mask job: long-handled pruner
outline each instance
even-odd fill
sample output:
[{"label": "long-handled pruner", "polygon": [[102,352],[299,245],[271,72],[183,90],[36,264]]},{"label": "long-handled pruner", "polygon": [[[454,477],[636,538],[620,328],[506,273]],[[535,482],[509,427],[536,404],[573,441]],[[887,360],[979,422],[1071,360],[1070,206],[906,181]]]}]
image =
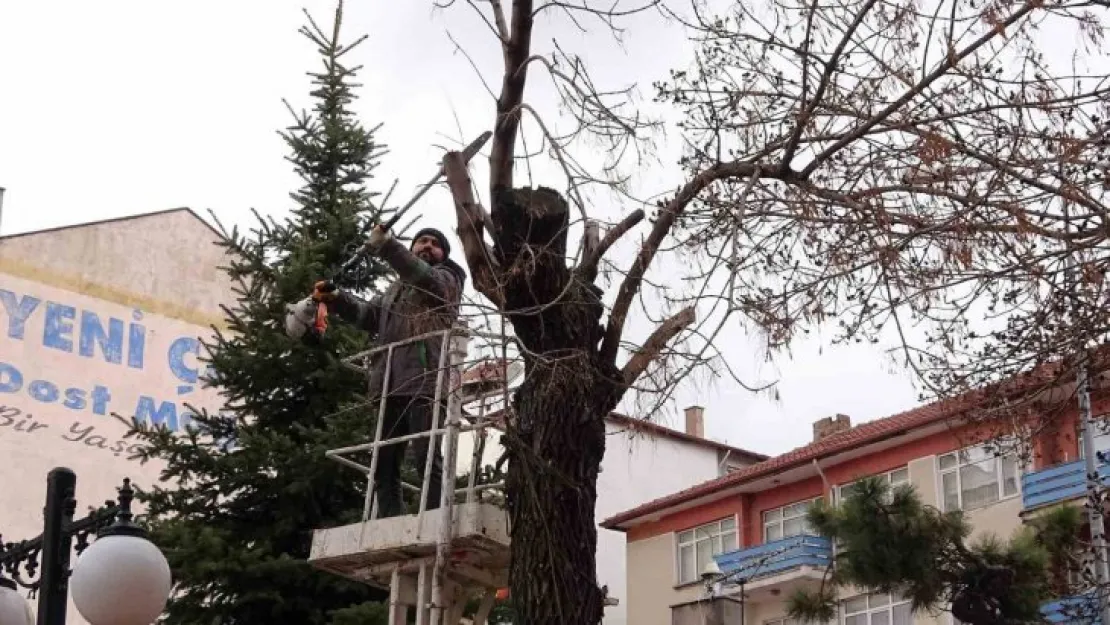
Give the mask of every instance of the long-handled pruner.
[{"label": "long-handled pruner", "polygon": [[[419,199],[445,175],[445,168],[442,161],[434,176],[417,191],[415,195],[386,222],[378,226],[387,231],[391,229],[401,217],[405,215]],[[368,244],[360,247],[335,273],[335,277],[320,288],[324,293],[336,290],[335,279],[344,275],[353,270],[370,251]],[[469,162],[489,140],[493,132],[487,131],[465,147],[462,153],[464,163]],[[327,307],[322,301],[318,305],[314,325],[316,331],[321,337],[327,328]]]}]

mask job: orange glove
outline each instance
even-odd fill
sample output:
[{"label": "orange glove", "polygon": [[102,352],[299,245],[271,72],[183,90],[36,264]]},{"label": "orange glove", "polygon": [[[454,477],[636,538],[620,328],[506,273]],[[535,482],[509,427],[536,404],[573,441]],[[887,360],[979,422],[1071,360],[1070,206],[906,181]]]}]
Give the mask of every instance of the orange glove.
[{"label": "orange glove", "polygon": [[319,281],[315,283],[312,295],[313,300],[320,303],[329,303],[334,301],[337,296],[337,287],[329,281]]}]

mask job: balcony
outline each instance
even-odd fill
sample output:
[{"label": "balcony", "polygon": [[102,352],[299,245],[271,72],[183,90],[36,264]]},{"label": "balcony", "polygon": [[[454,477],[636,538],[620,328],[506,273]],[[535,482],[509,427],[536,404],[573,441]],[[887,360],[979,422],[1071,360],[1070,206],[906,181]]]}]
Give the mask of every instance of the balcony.
[{"label": "balcony", "polygon": [[[1022,491],[1023,507],[1025,511],[1060,502],[1083,497],[1085,493],[1085,464],[1083,459],[1071,462],[1060,464],[1036,471],[1029,472],[1022,475]],[[1110,486],[1110,464],[1101,460],[1098,464],[1099,476],[1105,486]]]},{"label": "balcony", "polygon": [[819,582],[825,570],[832,560],[832,548],[829,539],[812,535],[797,535],[756,546],[723,553],[714,557],[722,573],[730,576],[729,584],[735,584],[743,578],[748,593],[762,589],[782,591],[812,579]]},{"label": "balcony", "polygon": [[1067,623],[1075,625],[1099,625],[1098,604],[1096,595],[1090,593],[1065,598],[1041,605],[1041,611],[1048,623]]}]

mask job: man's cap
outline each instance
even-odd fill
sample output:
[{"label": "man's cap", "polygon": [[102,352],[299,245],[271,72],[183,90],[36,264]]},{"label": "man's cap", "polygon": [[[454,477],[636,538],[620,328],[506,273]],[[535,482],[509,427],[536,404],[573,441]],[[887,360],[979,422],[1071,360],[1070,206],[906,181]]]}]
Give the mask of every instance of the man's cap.
[{"label": "man's cap", "polygon": [[430,227],[426,227],[421,229],[413,236],[412,241],[414,242],[423,236],[431,236],[437,239],[444,253],[445,260],[450,255],[450,243],[441,231],[435,228]]}]

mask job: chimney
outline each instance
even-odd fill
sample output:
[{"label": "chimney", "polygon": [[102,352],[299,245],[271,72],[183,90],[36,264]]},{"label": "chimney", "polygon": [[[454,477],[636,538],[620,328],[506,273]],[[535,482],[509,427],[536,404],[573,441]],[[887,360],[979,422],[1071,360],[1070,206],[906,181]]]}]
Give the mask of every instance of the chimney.
[{"label": "chimney", "polygon": [[700,438],[704,438],[704,407],[694,405],[684,408],[686,425],[685,432],[690,435]]},{"label": "chimney", "polygon": [[826,417],[813,423],[813,442],[818,442],[830,436],[851,428],[851,421],[849,415],[838,414],[833,417]]}]

